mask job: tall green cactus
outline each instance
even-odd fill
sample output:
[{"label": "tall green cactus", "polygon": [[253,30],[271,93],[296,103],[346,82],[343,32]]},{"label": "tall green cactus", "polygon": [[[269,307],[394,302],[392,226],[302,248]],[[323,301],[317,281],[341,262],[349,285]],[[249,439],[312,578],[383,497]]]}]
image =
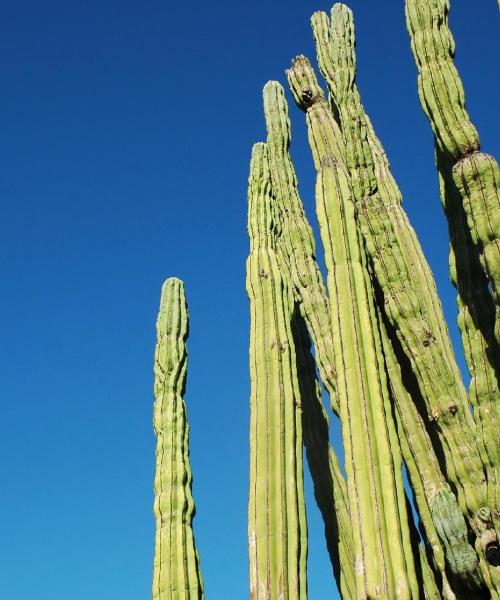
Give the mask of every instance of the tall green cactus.
[{"label": "tall green cactus", "polygon": [[[315,240],[299,194],[297,177],[290,155],[290,122],[284,88],[276,81],[267,82],[263,93],[267,140],[253,146],[248,185],[248,230],[250,241],[246,284],[250,305],[250,481],[248,520],[250,593],[252,600],[307,600],[307,527],[303,479],[303,449],[311,472],[316,500],[325,524],[325,536],[336,582],[344,600],[395,599],[500,600],[498,443],[500,307],[499,197],[500,175],[495,160],[479,151],[478,136],[465,111],[461,84],[453,64],[454,44],[447,26],[448,0],[406,0],[407,20],[419,72],[419,94],[434,131],[442,200],[449,221],[451,275],[459,294],[459,325],[472,381],[467,395],[462,383],[432,273],[402,205],[402,198],[383,148],[364,109],[357,86],[354,24],[351,11],[343,4],[334,4],[330,18],[320,11],[311,17],[319,65],[330,95],[327,100],[306,57],[298,56],[286,74],[297,105],[305,112],[316,175],[316,207],[327,272],[326,287],[316,260]],[[153,586],[153,600],[203,599],[203,587],[192,527],[194,511],[189,461],[188,430],[183,399],[186,371],[187,308],[182,282],[174,278],[165,281],[157,325],[154,426],[158,438],[154,509],[157,523]],[[341,419],[346,478],[329,440],[327,411],[323,405],[320,378],[328,392],[332,409]],[[420,539],[411,515],[408,486],[403,485],[404,462],[418,515]]]},{"label": "tall green cactus", "polygon": [[157,323],[157,342],[154,361],[154,391],[155,395],[154,414],[154,427],[157,438],[154,512],[156,519],[156,536],[152,594],[153,600],[200,600],[204,597],[202,580],[192,527],[194,512],[194,503],[191,490],[192,477],[189,459],[189,431],[183,397],[186,380],[187,360],[186,341],[188,333],[188,313],[183,283],[178,278],[168,278],[163,285]]},{"label": "tall green cactus", "polygon": [[[442,474],[424,423],[401,381],[401,377],[391,344],[385,341],[385,352],[400,429],[402,450],[414,481],[419,486],[416,497],[427,527],[429,538],[436,540],[436,531],[432,518],[426,519],[426,515],[430,515],[435,497],[441,489],[449,489]],[[306,112],[310,141],[316,166],[321,168],[321,163],[329,152],[338,156],[339,160],[343,160],[340,128],[335,121],[332,112],[322,96],[309,62],[303,57],[298,57],[288,72],[288,76],[294,96],[299,104]],[[440,544],[433,544],[436,562],[441,572],[445,573]],[[470,567],[467,562],[454,561],[455,572],[463,565],[465,576],[470,577]],[[464,557],[471,556],[472,549],[463,547]],[[466,534],[465,524],[459,536]]]},{"label": "tall green cactus", "polygon": [[[327,80],[337,114],[343,126],[348,162],[353,179],[360,224],[377,278],[384,295],[384,309],[413,368],[431,420],[437,419],[441,430],[440,441],[445,451],[449,477],[457,484],[462,506],[469,511],[470,523],[481,541],[485,524],[480,516],[486,504],[493,510],[497,503],[491,490],[494,485],[496,469],[491,456],[491,434],[486,438],[490,440],[490,457],[485,451],[485,442],[480,438],[476,447],[472,420],[454,362],[447,334],[433,288],[429,283],[429,270],[424,268],[420,271],[410,269],[419,255],[418,246],[412,243],[411,230],[401,226],[405,221],[400,203],[400,195],[394,195],[396,188],[392,178],[385,182],[389,174],[388,163],[361,104],[355,81],[354,29],[351,11],[341,3],[333,6],[331,24],[324,13],[316,13],[312,18],[321,69]],[[490,373],[487,402],[490,410],[482,411],[494,415],[492,397],[496,397],[495,382]],[[483,468],[489,471],[488,485],[484,481]],[[449,406],[453,411],[452,417],[445,416]],[[425,266],[425,260],[418,260],[419,266]],[[426,348],[418,349],[421,341]],[[430,294],[420,294],[425,288]]]},{"label": "tall green cactus", "polygon": [[295,339],[302,391],[302,400],[305,448],[317,500],[325,525],[325,534],[332,564],[344,597],[349,598],[354,595],[353,548],[346,485],[338,460],[328,441],[328,421],[311,365],[312,358],[309,352],[309,337],[305,327],[306,323],[314,345],[316,361],[320,375],[329,394],[331,408],[338,415],[338,405],[335,392],[335,373],[329,303],[320,270],[315,257],[316,253],[312,229],[307,220],[297,187],[297,180],[289,152],[290,138],[290,125],[283,87],[277,81],[268,81],[264,87],[263,94],[267,134],[267,143],[272,188],[279,221],[279,235],[276,239],[276,245],[284,270],[288,272],[294,285],[296,302],[298,306],[293,318],[294,331],[299,339]]},{"label": "tall green cactus", "polygon": [[250,465],[249,526],[250,589],[252,600],[266,600],[273,598],[287,600],[307,600],[306,566],[307,546],[307,530],[303,486],[301,400],[292,327],[294,304],[292,286],[277,257],[275,238],[277,222],[271,191],[268,154],[265,144],[255,144],[252,153],[249,183],[249,206],[248,229],[252,247],[247,263],[247,292],[250,300],[251,322],[250,347],[251,408],[250,425]]}]

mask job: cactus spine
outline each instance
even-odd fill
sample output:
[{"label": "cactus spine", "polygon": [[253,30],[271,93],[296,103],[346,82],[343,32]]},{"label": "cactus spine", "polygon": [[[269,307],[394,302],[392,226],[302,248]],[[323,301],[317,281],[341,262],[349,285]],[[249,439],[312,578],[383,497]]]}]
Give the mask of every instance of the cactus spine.
[{"label": "cactus spine", "polygon": [[186,341],[188,333],[188,313],[183,283],[178,279],[169,277],[163,285],[157,324],[157,343],[155,351],[154,368],[155,381],[154,428],[157,438],[154,512],[156,519],[156,536],[152,594],[153,600],[200,600],[204,597],[202,580],[192,527],[194,512],[194,503],[191,490],[192,478],[189,457],[189,431],[183,397],[186,379],[187,360]]}]

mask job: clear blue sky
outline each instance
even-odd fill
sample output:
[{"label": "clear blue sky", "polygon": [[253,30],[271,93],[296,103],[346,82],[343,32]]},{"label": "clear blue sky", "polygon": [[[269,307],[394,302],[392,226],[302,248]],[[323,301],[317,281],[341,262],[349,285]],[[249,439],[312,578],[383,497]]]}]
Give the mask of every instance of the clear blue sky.
[{"label": "clear blue sky", "polygon": [[[260,90],[268,78],[284,81],[283,71],[298,52],[315,57],[308,19],[313,9],[329,9],[329,2],[274,1],[191,3],[121,0],[19,0],[3,4],[0,22],[0,66],[3,81],[0,97],[0,257],[2,278],[1,331],[0,505],[2,513],[0,597],[11,600],[143,600],[150,596],[154,531],[152,511],[154,455],[152,420],[152,362],[155,321],[162,281],[171,274],[185,279],[191,316],[188,394],[194,491],[198,512],[194,522],[208,600],[248,598],[246,535],[248,460],[248,305],[244,287],[246,251],[246,185],[251,144],[265,137]],[[434,270],[455,338],[455,295],[448,282],[446,230],[438,197],[431,133],[416,96],[416,73],[404,24],[403,0],[353,1],[358,37],[359,84],[365,105],[386,148],[410,214]],[[480,132],[484,149],[499,156],[498,79],[500,18],[496,0],[453,0],[451,22],[457,43],[457,62],[464,80],[470,113]],[[310,600],[336,598],[316,509],[310,501]],[[295,159],[303,197],[313,221],[313,172],[302,113],[291,105]]]}]

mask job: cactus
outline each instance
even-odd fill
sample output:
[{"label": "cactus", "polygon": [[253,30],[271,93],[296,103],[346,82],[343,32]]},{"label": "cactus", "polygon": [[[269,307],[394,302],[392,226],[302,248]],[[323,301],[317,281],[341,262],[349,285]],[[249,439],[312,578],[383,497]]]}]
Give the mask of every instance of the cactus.
[{"label": "cactus", "polygon": [[202,580],[194,538],[192,524],[195,508],[191,490],[192,478],[189,457],[189,430],[183,396],[185,388],[187,363],[186,341],[188,333],[188,313],[183,283],[178,279],[169,277],[163,285],[157,323],[157,343],[155,351],[154,367],[155,381],[154,428],[157,438],[154,512],[156,519],[156,538],[154,558],[153,589],[152,594],[153,600],[200,600],[204,597]]},{"label": "cactus", "polygon": [[[253,146],[248,185],[248,231],[250,239],[246,286],[250,304],[250,484],[248,510],[249,575],[251,600],[307,600],[307,523],[303,484],[303,449],[312,475],[315,498],[324,520],[326,545],[343,600],[393,599],[500,600],[498,443],[500,307],[500,255],[498,248],[500,174],[495,160],[480,151],[478,137],[465,111],[461,84],[453,64],[453,41],[447,26],[448,0],[406,0],[407,22],[418,67],[420,96],[434,132],[442,201],[449,222],[451,276],[458,291],[459,325],[472,383],[465,393],[432,273],[402,205],[402,198],[382,145],[363,106],[357,86],[354,24],[351,11],[343,4],[334,4],[331,15],[314,13],[312,23],[320,70],[330,92],[327,99],[307,58],[298,55],[286,75],[296,103],[305,114],[316,176],[316,209],[327,272],[326,287],[316,259],[315,240],[303,206],[290,153],[291,129],[285,93],[279,82],[269,81],[263,91],[267,141]],[[157,520],[153,596],[154,600],[203,598],[203,588],[192,528],[194,511],[184,401],[186,365],[187,309],[181,281],[172,278],[164,284],[158,322],[158,341],[155,357],[155,429],[158,438],[155,514]],[[329,425],[320,380],[328,393],[331,408],[341,421],[346,478],[329,440]],[[411,519],[410,490],[402,481],[405,466],[419,521]]]},{"label": "cactus", "polygon": [[[300,107],[306,110],[311,145],[316,166],[321,168],[322,161],[330,154],[342,161],[342,143],[339,129],[317,83],[307,60],[300,56],[294,62],[292,67],[288,72],[289,81],[296,100]],[[408,426],[405,435],[410,435],[413,451],[417,450],[416,458],[418,466],[414,471],[420,478],[424,476],[425,485],[433,484],[425,489],[425,496],[419,499],[426,504],[425,509],[429,517],[428,522],[428,527],[431,539],[436,538],[435,525],[432,520],[432,511],[433,499],[440,487],[448,488],[437,464],[437,460],[431,461],[434,466],[434,471],[424,468],[429,461],[429,450],[432,446],[425,428],[412,403],[407,401],[406,406],[397,401],[398,408],[405,416],[403,423],[408,423],[408,415],[405,415],[410,407],[414,425],[418,427],[414,433]],[[474,555],[476,560],[475,567],[477,571],[477,559],[472,548],[465,543],[464,552]],[[448,564],[454,569],[461,569],[462,563],[449,560]],[[467,579],[470,574],[470,567],[464,568],[464,572],[456,574]],[[479,586],[480,577],[476,573],[472,579]],[[440,568],[444,580],[444,564],[441,558]],[[466,536],[466,529],[464,524],[459,535]],[[439,554],[440,544],[433,545]],[[434,476],[434,480],[429,480],[430,473]],[[410,451],[407,458],[414,458]],[[444,544],[447,548],[447,539]],[[446,331],[445,326],[442,331]]]},{"label": "cactus", "polygon": [[307,531],[303,491],[301,401],[295,350],[291,325],[294,306],[291,282],[281,268],[276,252],[275,229],[278,224],[271,192],[268,154],[265,144],[257,144],[253,147],[249,183],[249,208],[248,229],[252,247],[247,263],[247,292],[250,299],[251,316],[250,367],[251,390],[249,530],[250,588],[252,600],[265,600],[272,598],[305,600],[307,596],[306,567],[307,545]]},{"label": "cactus", "polygon": [[344,599],[355,599],[354,564],[355,560],[346,483],[341,471],[337,456],[329,444],[328,431],[328,417],[322,404],[320,387],[315,375],[315,363],[310,351],[310,342],[304,319],[296,312],[292,323],[297,356],[298,372],[300,373],[299,384],[301,386],[303,434],[307,460],[314,486],[315,496],[325,524],[325,536],[335,578]]}]

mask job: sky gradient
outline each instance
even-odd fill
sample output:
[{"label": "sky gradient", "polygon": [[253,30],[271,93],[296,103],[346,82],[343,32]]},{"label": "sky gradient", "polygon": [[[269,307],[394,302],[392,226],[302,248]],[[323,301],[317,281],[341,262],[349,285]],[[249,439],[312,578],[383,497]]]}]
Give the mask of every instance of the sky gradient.
[{"label": "sky gradient", "polygon": [[[312,11],[331,8],[327,1],[175,3],[156,0],[18,1],[5,4],[0,21],[0,67],[2,72],[0,166],[0,260],[3,283],[0,344],[2,411],[0,434],[2,533],[0,545],[0,597],[12,600],[141,600],[150,597],[154,535],[153,504],[154,438],[152,424],[152,367],[156,316],[163,279],[175,275],[185,281],[191,318],[187,402],[191,427],[191,454],[197,515],[194,524],[208,600],[248,598],[246,532],[249,406],[248,347],[249,315],[245,290],[246,228],[246,186],[251,145],[266,138],[260,90],[269,78],[285,83],[284,70],[299,52],[315,58],[309,19]],[[416,95],[416,72],[405,27],[403,0],[353,1],[358,47],[358,83],[365,107],[388,154],[408,212],[434,272],[457,350],[455,293],[448,279],[447,234],[438,195],[431,131]],[[498,79],[500,17],[496,0],[452,0],[451,26],[457,43],[456,62],[464,81],[469,112],[480,133],[483,149],[499,157]],[[317,513],[308,486],[310,600],[337,598]],[[304,203],[314,228],[314,172],[303,117],[288,94],[292,124],[292,151]]]}]

